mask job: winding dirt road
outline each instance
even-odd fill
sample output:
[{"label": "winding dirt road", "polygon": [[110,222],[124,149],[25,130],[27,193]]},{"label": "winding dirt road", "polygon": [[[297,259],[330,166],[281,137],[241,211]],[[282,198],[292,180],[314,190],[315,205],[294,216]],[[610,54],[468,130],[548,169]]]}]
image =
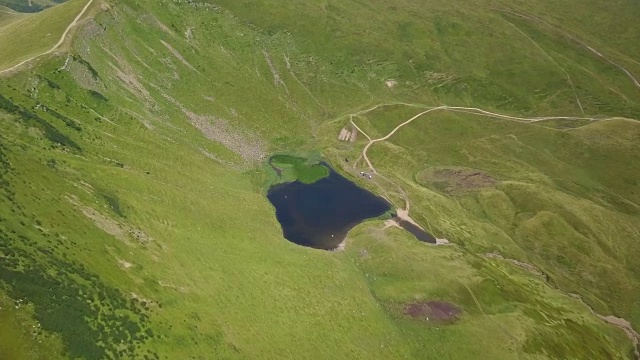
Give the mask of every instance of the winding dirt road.
[{"label": "winding dirt road", "polygon": [[89,0],[88,2],[72,22],[66,28],[58,42],[50,49],[40,54],[36,55],[21,62],[7,69],[1,70],[0,74],[8,73],[31,61],[35,59],[52,53],[58,49],[65,41],[67,36],[70,31],[77,23],[86,12],[95,0]]},{"label": "winding dirt road", "polygon": [[[350,121],[353,126],[366,137],[369,141],[363,150],[361,156],[364,160],[372,173],[378,174],[367,155],[367,152],[371,146],[377,142],[386,140],[396,133],[402,127],[409,124],[422,116],[434,111],[440,110],[473,114],[477,115],[502,119],[526,123],[534,123],[547,120],[576,120],[597,121],[610,120],[616,118],[604,118],[582,117],[565,116],[537,117],[529,118],[513,116],[495,113],[477,108],[466,107],[448,106],[426,107],[413,104],[401,103],[387,103],[377,105],[373,107],[350,115]],[[385,136],[377,139],[373,139],[354,123],[353,116],[362,115],[383,106],[390,106],[392,105],[401,105],[426,108],[428,109],[416,115],[395,127],[392,131]]]},{"label": "winding dirt road", "polygon": [[[368,157],[367,153],[371,146],[374,144],[388,139],[404,126],[427,114],[438,110],[465,113],[525,123],[534,123],[547,120],[575,120],[602,121],[616,119],[620,117],[602,118],[584,117],[562,116],[539,117],[527,118],[500,114],[477,108],[468,107],[448,106],[444,105],[435,107],[409,103],[397,102],[395,103],[385,103],[379,104],[367,109],[348,115],[350,119],[350,123],[361,133],[367,138],[368,142],[363,149],[359,158],[354,163],[355,167],[363,157],[368,167],[370,172],[385,180],[399,189],[399,192],[405,201],[405,210],[398,209],[398,215],[402,214],[402,218],[418,226],[424,230],[421,226],[410,217],[409,213],[410,201],[406,193],[401,187],[393,181],[379,174]],[[354,122],[354,117],[365,114],[381,107],[395,105],[400,105],[426,109],[397,126],[384,137],[373,139]],[[630,120],[637,121],[631,118]]]},{"label": "winding dirt road", "polygon": [[[369,141],[363,150],[361,156],[366,162],[370,171],[394,185],[398,187],[399,191],[403,196],[405,201],[405,209],[397,209],[398,216],[403,219],[412,223],[424,230],[425,229],[412,219],[409,214],[410,204],[409,198],[402,188],[391,180],[381,175],[376,171],[368,157],[367,152],[370,147],[377,142],[386,140],[396,133],[402,127],[409,124],[420,117],[434,111],[441,110],[467,113],[527,123],[534,123],[539,121],[556,119],[600,121],[616,119],[615,117],[599,119],[587,117],[545,117],[525,118],[499,114],[477,108],[445,106],[431,107],[421,112],[400,124],[385,136],[377,139],[373,139],[353,122],[353,116],[361,115],[383,106],[402,105],[416,107],[423,107],[417,104],[399,103],[384,103],[349,115],[351,124],[361,133],[366,137]],[[636,332],[630,322],[625,319],[613,316],[614,315],[604,316],[598,313],[578,295],[567,293],[552,285],[552,287],[567,295],[579,299],[596,317],[605,322],[622,329],[634,345],[634,355],[640,360],[640,352],[637,345],[640,344],[640,333]],[[470,288],[465,284],[463,284],[468,290],[481,313],[492,321],[509,337],[518,342],[517,338],[493,319],[485,314],[480,303]],[[397,226],[397,224],[389,223],[385,223],[385,229],[391,226]],[[547,283],[546,274],[540,272],[544,276]],[[522,357],[518,349],[518,358]],[[531,265],[526,263],[520,263],[519,267],[523,264]],[[443,244],[449,243],[445,240]],[[639,120],[630,119],[634,121]]]}]

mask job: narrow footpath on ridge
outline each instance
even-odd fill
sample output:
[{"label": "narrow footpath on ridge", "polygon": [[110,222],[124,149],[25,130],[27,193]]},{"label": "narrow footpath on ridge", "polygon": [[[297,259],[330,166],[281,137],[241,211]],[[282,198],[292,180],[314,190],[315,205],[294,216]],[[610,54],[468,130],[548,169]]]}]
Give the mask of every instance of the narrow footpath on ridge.
[{"label": "narrow footpath on ridge", "polygon": [[91,5],[95,0],[89,0],[88,2],[81,11],[76,17],[67,27],[59,40],[53,47],[46,51],[37,55],[35,55],[9,68],[2,70],[0,70],[0,74],[6,73],[10,72],[31,61],[42,56],[50,54],[57,50],[64,42],[69,32],[73,28],[86,12]]}]

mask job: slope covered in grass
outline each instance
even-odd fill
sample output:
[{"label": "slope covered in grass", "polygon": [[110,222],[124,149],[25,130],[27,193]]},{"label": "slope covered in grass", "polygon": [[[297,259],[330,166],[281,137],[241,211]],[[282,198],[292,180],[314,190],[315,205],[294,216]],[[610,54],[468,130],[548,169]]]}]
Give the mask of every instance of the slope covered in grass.
[{"label": "slope covered in grass", "polygon": [[[504,255],[537,264],[559,286],[569,292],[580,294],[599,312],[623,314],[637,324],[638,287],[633,258],[637,252],[640,223],[640,210],[636,178],[640,124],[623,120],[604,121],[575,129],[561,130],[510,121],[438,113],[427,115],[397,132],[387,143],[373,146],[368,154],[380,173],[399,179],[414,204],[420,204],[414,215],[434,233],[463,243],[479,252],[499,251]],[[374,114],[368,123],[377,130],[381,114]],[[435,177],[438,169],[442,175]]]},{"label": "slope covered in grass", "polygon": [[2,6],[0,6],[0,28],[27,16],[28,15],[16,12],[9,8]]},{"label": "slope covered in grass", "polygon": [[33,13],[41,11],[45,9],[64,2],[68,0],[29,0],[25,1],[19,0],[0,0],[0,6],[4,6],[14,11],[25,13]]},{"label": "slope covered in grass", "polygon": [[50,50],[60,39],[65,30],[86,4],[86,0],[73,0],[37,13],[22,16],[18,19],[0,27],[0,48],[2,48],[0,55],[0,70],[4,70],[20,63],[25,60]]},{"label": "slope covered in grass", "polygon": [[[434,1],[361,2],[281,0],[192,2],[122,0],[95,3],[100,10],[76,32],[70,51],[51,56],[37,66],[2,79],[0,89],[0,358],[304,358],[537,359],[541,358],[632,359],[634,346],[623,330],[602,320],[597,314],[619,316],[638,328],[639,277],[633,264],[639,240],[638,122],[618,118],[640,118],[638,89],[621,68],[596,55],[566,34],[582,39],[633,75],[640,70],[629,55],[635,46],[634,5],[614,2],[587,27],[571,9],[587,12],[601,9],[594,1],[577,8],[573,1],[520,3],[509,9],[529,18],[498,10],[505,5],[481,0],[463,4]],[[448,246],[430,246],[379,220],[363,223],[350,232],[343,251],[329,252],[296,246],[286,240],[265,195],[271,154],[324,154],[333,167],[347,175],[369,170],[359,157],[368,139],[361,133],[353,144],[336,139],[352,120],[372,138],[381,138],[429,105],[470,106],[521,118],[559,115],[585,118],[580,120],[517,121],[444,111],[427,114],[370,147],[368,155],[379,174],[369,181],[354,179],[402,208],[408,199],[412,218],[435,235],[452,241]],[[408,315],[407,306],[434,300],[453,304],[462,311],[452,322]],[[275,158],[294,177],[322,177],[313,155],[310,162],[294,156]],[[85,3],[74,0],[32,16],[58,11],[71,20]],[[627,25],[615,42],[602,30],[615,19]],[[32,35],[54,28],[33,25]]]}]

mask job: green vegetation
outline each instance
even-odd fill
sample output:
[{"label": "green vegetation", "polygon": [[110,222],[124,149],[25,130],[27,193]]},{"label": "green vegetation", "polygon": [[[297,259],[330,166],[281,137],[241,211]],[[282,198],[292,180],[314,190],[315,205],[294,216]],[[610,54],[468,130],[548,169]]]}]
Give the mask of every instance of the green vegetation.
[{"label": "green vegetation", "polygon": [[14,11],[25,13],[38,12],[55,5],[64,2],[68,0],[30,0],[26,1],[20,0],[0,0],[0,10],[2,10],[1,6],[4,6]]},{"label": "green vegetation", "polygon": [[299,157],[287,155],[275,155],[268,160],[273,168],[278,169],[280,181],[293,181],[297,180],[306,184],[311,184],[329,175],[329,169],[316,161]]},{"label": "green vegetation", "polygon": [[[636,324],[640,323],[635,304],[640,289],[633,265],[634,254],[640,250],[636,241],[640,235],[640,209],[635,174],[640,171],[636,140],[640,133],[640,127],[632,122],[620,120],[597,123],[569,131],[560,131],[520,123],[446,114],[426,117],[397,132],[388,144],[374,145],[368,155],[382,174],[392,174],[408,193],[409,199],[422,205],[413,217],[439,236],[446,237],[478,253],[498,251],[505,256],[535,264],[547,274],[553,283],[568,292],[579,294],[599,313],[621,315]],[[435,176],[442,167],[451,165],[464,168],[449,168],[445,178]],[[458,133],[456,142],[448,141],[451,133]],[[475,182],[469,174],[481,174],[481,179]],[[613,154],[619,151],[628,155],[622,158]]]},{"label": "green vegetation", "polygon": [[[185,2],[169,0],[97,1],[63,51],[43,57],[0,80],[0,358],[126,358],[159,359],[212,358],[629,359],[634,357],[632,343],[621,329],[601,320],[592,312],[624,318],[640,330],[640,276],[635,255],[640,253],[640,122],[640,90],[629,77],[640,73],[634,54],[640,53],[637,6],[626,2],[536,0],[510,4],[489,0],[454,3],[441,0],[354,1],[228,0]],[[436,236],[451,241],[449,246],[431,246],[378,219],[360,224],[350,232],[343,251],[329,252],[300,247],[285,240],[263,186],[282,181],[314,182],[329,174],[319,159],[402,208],[408,200],[411,217]],[[87,1],[72,0],[33,15],[0,15],[0,70],[50,49]],[[369,170],[360,155],[368,139],[360,132],[355,142],[338,140],[338,134],[353,122],[373,139],[384,137],[402,123],[429,107],[442,105],[471,107],[522,118],[565,116],[570,118],[530,122],[440,110],[424,115],[368,149],[368,156],[378,173],[369,180],[356,175]],[[451,325],[404,315],[406,304],[432,300],[451,302],[463,310]]]},{"label": "green vegetation", "polygon": [[86,3],[86,0],[72,0],[65,3],[34,14],[24,15],[10,22],[6,22],[0,17],[0,47],[2,51],[0,55],[0,70],[4,70],[25,60],[49,50],[59,41],[66,28],[78,14]]},{"label": "green vegetation", "polygon": [[20,13],[15,12],[12,10],[8,8],[4,7],[0,5],[0,27],[3,27],[11,23],[21,19],[26,16],[28,16],[28,15]]}]

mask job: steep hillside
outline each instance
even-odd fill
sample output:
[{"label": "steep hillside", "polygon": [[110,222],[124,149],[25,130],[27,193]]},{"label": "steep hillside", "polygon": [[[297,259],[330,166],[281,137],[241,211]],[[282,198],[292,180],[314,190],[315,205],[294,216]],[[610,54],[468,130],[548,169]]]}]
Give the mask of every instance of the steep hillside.
[{"label": "steep hillside", "polygon": [[[640,29],[636,24],[638,6],[625,2],[578,2],[571,0],[503,3],[489,0],[454,3],[436,0],[404,1],[243,1],[95,0],[84,14],[85,0],[75,0],[0,26],[0,71],[34,58],[0,77],[0,359],[132,358],[157,359],[212,358],[627,359],[638,358],[640,278],[633,256],[640,251],[640,122],[640,64],[634,60]],[[431,246],[380,220],[367,221],[350,232],[341,251],[324,251],[298,246],[285,240],[266,193],[273,175],[266,159],[275,153],[321,156],[347,177],[387,199],[448,245]],[[342,128],[357,134],[355,142],[337,140]],[[61,47],[49,52],[67,28],[69,36]],[[370,181],[356,175],[362,170],[375,175]]]},{"label": "steep hillside", "polygon": [[43,54],[52,53],[60,48],[70,31],[70,25],[74,23],[74,19],[84,14],[86,7],[90,2],[85,0],[73,0],[66,3],[35,14],[22,14],[21,16],[5,13],[10,18],[0,24],[0,46],[3,50],[0,56],[0,70],[4,73],[12,71],[27,61]]},{"label": "steep hillside", "polygon": [[25,13],[33,13],[38,12],[58,4],[63,3],[68,0],[0,0],[0,6],[5,6],[15,11]]},{"label": "steep hillside", "polygon": [[19,13],[14,11],[11,9],[6,7],[0,6],[0,27],[3,27],[22,18],[26,16],[26,14]]}]

